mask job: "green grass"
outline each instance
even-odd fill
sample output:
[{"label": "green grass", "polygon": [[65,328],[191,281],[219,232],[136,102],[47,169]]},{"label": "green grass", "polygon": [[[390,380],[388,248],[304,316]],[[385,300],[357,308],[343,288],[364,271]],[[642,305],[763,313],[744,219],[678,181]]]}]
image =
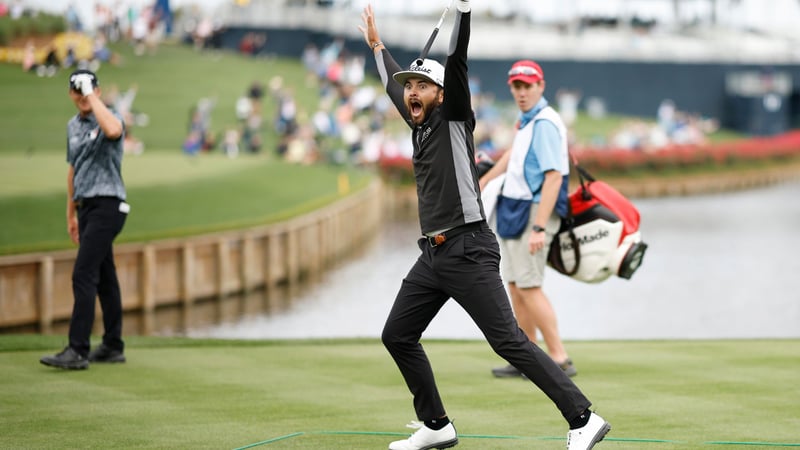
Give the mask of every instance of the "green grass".
[{"label": "green grass", "polygon": [[[265,148],[262,156],[242,155],[233,161],[217,154],[188,158],[181,151],[191,107],[203,96],[216,98],[211,127],[218,132],[235,123],[234,104],[254,80],[267,85],[273,77],[280,76],[295,93],[301,117],[315,111],[318,101],[318,86],[307,84],[305,70],[299,62],[288,59],[249,58],[232,52],[197,52],[186,46],[165,43],[156,54],[136,57],[125,44],[114,48],[123,56],[121,66],[104,65],[98,73],[102,89],[115,84],[124,89],[135,83],[139,88],[134,108],[150,115],[149,126],[132,128],[133,134],[144,141],[146,149],[142,156],[125,156],[123,163],[123,173],[132,210],[118,243],[189,235],[270,223],[314,210],[344,195],[337,191],[337,179],[343,173],[347,174],[353,189],[363,188],[373,175],[350,167],[321,164],[310,166],[295,166],[281,162],[274,154],[276,135],[271,126],[276,105],[267,93],[263,108]],[[55,78],[41,78],[20,71],[17,65],[0,65],[0,83],[3,87],[4,98],[0,105],[3,128],[0,138],[0,255],[73,248],[66,233],[65,217],[67,164],[65,160],[66,121],[76,112],[66,93],[68,71],[61,71]]]},{"label": "green grass", "polygon": [[[596,141],[607,141],[613,132],[619,129],[624,123],[634,121],[642,121],[651,126],[656,126],[656,118],[643,118],[614,114],[609,114],[601,118],[594,118],[584,112],[580,112],[574,125],[574,130],[577,141],[585,145],[590,145]],[[722,128],[711,133],[707,136],[710,142],[715,143],[743,139],[747,137],[744,133]]]},{"label": "green grass", "polygon": [[[213,51],[197,52],[186,46],[175,44],[163,44],[155,55],[134,56],[129,46],[120,44],[112,48],[122,56],[121,65],[104,64],[98,72],[101,89],[109,90],[114,84],[124,91],[133,85],[139,86],[133,109],[149,115],[150,122],[147,126],[131,128],[132,133],[145,142],[146,151],[180,151],[188,127],[190,110],[200,98],[209,97],[217,100],[212,116],[212,129],[219,132],[236,123],[235,102],[247,89],[253,81],[259,81],[266,86],[273,77],[280,76],[286,85],[293,89],[301,115],[310,115],[316,110],[318,103],[318,90],[316,85],[306,85],[305,70],[299,62],[286,58],[250,58],[234,52]],[[66,122],[76,112],[67,92],[69,70],[62,70],[54,78],[41,78],[21,71],[18,65],[0,64],[0,84],[3,88],[3,100],[0,104],[0,115],[3,119],[3,127],[1,153],[38,152],[65,152]],[[276,107],[274,100],[265,92],[263,111],[265,128],[271,129]],[[274,133],[264,132],[265,149],[274,149],[276,138]]]},{"label": "green grass", "polygon": [[[126,365],[94,365],[87,371],[65,372],[39,365],[38,358],[63,346],[64,337],[14,335],[0,337],[0,388],[2,393],[0,448],[240,448],[255,444],[263,449],[376,449],[410,432],[404,425],[414,418],[411,399],[393,362],[377,340],[237,341],[128,337]],[[795,381],[800,370],[800,341],[794,340],[570,342],[568,346],[580,372],[574,380],[614,428],[598,449],[659,449],[800,447],[800,405]],[[566,425],[550,401],[526,380],[493,379],[488,369],[503,363],[483,341],[425,341],[444,400],[461,434],[460,449],[563,449]]]},{"label": "green grass", "polygon": [[[315,210],[350,193],[338,191],[338,177],[343,174],[349,178],[352,189],[362,189],[369,181],[372,175],[350,168],[325,165],[300,166],[258,157],[245,157],[231,160],[221,156],[205,156],[192,158],[177,154],[156,153],[126,158],[122,174],[127,181],[128,201],[133,207],[117,243],[191,235],[272,223]],[[0,210],[9,212],[0,215],[0,254],[73,248],[66,232],[66,163],[57,155],[37,155],[31,158],[0,157],[0,176],[5,186],[0,195]]]}]

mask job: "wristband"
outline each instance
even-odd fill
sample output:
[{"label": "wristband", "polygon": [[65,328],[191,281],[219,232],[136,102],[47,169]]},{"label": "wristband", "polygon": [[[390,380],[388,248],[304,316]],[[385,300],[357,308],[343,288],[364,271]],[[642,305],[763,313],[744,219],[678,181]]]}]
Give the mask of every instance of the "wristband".
[{"label": "wristband", "polygon": [[544,232],[546,231],[544,227],[539,226],[538,224],[534,224],[532,228],[533,231],[538,233],[539,232]]},{"label": "wristband", "polygon": [[374,49],[383,44],[381,41],[377,41],[379,42],[376,42],[371,45],[372,49]]}]

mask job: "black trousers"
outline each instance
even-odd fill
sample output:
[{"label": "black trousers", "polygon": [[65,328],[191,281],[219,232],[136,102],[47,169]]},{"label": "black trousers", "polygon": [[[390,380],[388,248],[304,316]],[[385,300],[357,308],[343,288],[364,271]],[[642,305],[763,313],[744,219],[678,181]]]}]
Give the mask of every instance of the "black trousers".
[{"label": "black trousers", "polygon": [[78,209],[78,216],[80,243],[72,275],[74,302],[69,334],[69,345],[80,354],[87,356],[90,349],[90,340],[95,314],[95,300],[98,296],[103,314],[104,330],[103,343],[113,349],[124,350],[124,344],[121,338],[122,322],[122,310],[120,289],[115,267],[113,251],[113,241],[123,228],[127,215],[119,211],[120,199],[112,197],[95,197],[82,200]]},{"label": "black trousers", "polygon": [[398,366],[412,395],[417,419],[426,421],[446,414],[434,377],[431,365],[420,342],[421,335],[447,300],[452,297],[467,312],[482,332],[493,350],[500,356],[522,372],[553,401],[567,422],[576,418],[592,404],[556,363],[540,348],[529,340],[516,321],[499,272],[500,253],[495,234],[485,224],[480,230],[461,234],[436,247],[432,247],[427,239],[420,239],[419,243],[422,253],[403,281],[383,330],[382,341]]}]

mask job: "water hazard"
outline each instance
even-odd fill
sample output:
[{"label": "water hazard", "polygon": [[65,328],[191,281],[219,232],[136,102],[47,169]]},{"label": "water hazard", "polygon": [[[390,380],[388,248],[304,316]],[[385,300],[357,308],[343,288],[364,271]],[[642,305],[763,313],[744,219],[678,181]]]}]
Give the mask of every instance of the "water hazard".
[{"label": "water hazard", "polygon": [[[546,275],[545,290],[557,312],[562,338],[569,340],[750,338],[800,338],[800,183],[789,183],[756,190],[703,196],[635,200],[642,217],[642,238],[649,246],[643,265],[630,281],[614,277],[598,284],[582,284],[552,271]],[[378,337],[401,280],[419,254],[415,242],[420,229],[415,221],[388,224],[361,255],[327,272],[318,283],[304,287],[281,303],[291,305],[274,312],[254,315],[187,331],[188,336],[232,338],[303,338]],[[483,338],[477,328],[454,301],[449,301],[425,333],[425,337],[476,339]]]}]

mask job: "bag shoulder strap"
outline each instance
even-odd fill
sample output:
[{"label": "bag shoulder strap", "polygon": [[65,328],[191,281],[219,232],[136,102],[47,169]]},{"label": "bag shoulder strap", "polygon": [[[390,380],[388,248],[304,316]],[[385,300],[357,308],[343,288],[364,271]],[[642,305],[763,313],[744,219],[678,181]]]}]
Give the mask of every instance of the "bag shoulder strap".
[{"label": "bag shoulder strap", "polygon": [[[561,229],[566,229],[573,249],[575,264],[570,270],[565,268],[561,257],[560,248],[549,250],[554,257],[549,259],[551,264],[560,272],[568,276],[574,275],[579,270],[581,257],[580,244],[574,232],[574,217],[571,203],[568,199],[567,204],[567,215],[563,219]],[[578,174],[581,187],[582,196],[590,195],[587,186],[587,178],[590,182],[595,180],[587,171],[578,165],[577,160],[571,152],[568,159]]]}]

